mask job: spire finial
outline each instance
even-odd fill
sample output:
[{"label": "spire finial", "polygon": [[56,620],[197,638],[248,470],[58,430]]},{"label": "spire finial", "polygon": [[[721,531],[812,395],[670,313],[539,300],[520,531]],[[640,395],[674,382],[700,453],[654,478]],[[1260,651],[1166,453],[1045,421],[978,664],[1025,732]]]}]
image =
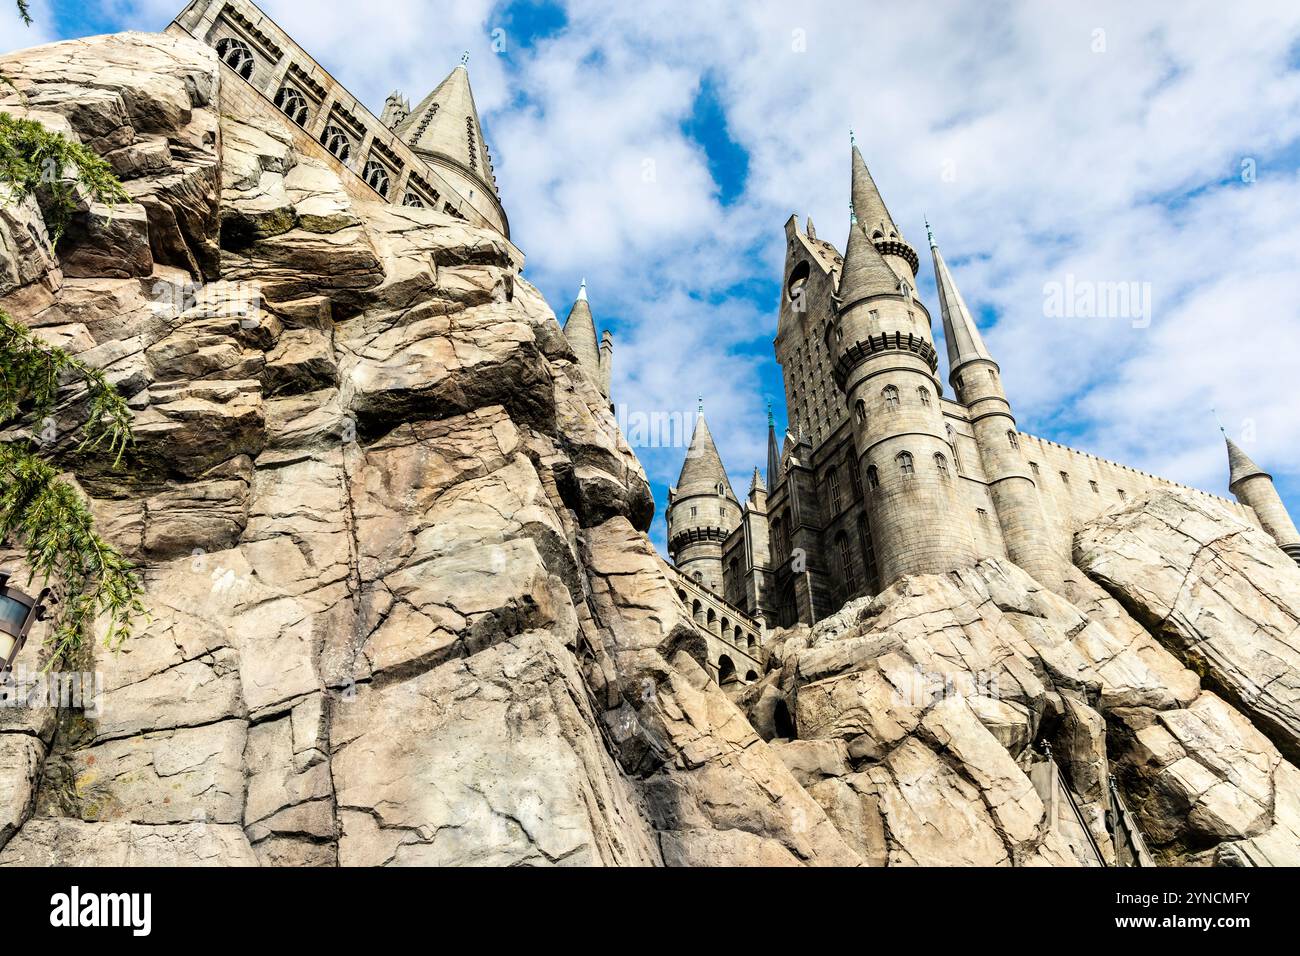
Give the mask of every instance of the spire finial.
[{"label": "spire finial", "polygon": [[461,56],[460,61],[460,65],[466,69],[469,61],[470,55],[468,51],[464,51]]},{"label": "spire finial", "polygon": [[579,290],[577,296],[577,300],[582,301],[588,301],[587,290],[587,285],[584,276],[581,281]]},{"label": "spire finial", "polygon": [[932,229],[928,221],[928,217],[924,218],[926,228],[928,241],[931,248],[933,249],[937,248],[937,246]]},{"label": "spire finial", "polygon": [[774,428],[774,422],[773,405],[771,400],[768,400],[767,405],[767,417],[769,428],[770,429]]},{"label": "spire finial", "polygon": [[698,413],[702,416],[704,412],[704,405],[702,396],[697,396],[698,408]]},{"label": "spire finial", "polygon": [[1217,412],[1217,408],[1211,408],[1211,410],[1219,429],[1226,439],[1227,436],[1225,428]]},{"label": "spire finial", "polygon": [[851,127],[849,130],[851,147],[856,145],[856,140],[854,131]]}]

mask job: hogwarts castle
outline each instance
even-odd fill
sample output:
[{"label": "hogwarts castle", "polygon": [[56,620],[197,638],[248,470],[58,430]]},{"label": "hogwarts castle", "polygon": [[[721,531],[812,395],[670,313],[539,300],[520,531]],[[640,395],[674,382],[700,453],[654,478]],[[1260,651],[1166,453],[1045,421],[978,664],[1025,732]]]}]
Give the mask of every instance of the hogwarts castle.
[{"label": "hogwarts castle", "polygon": [[[896,225],[856,145],[851,147],[851,224],[844,254],[792,216],[786,223],[786,261],[775,349],[783,374],[791,426],[779,444],[770,413],[766,481],[756,467],[746,499],[738,499],[701,413],[678,482],[670,491],[667,516],[669,552],[681,572],[753,617],[775,626],[816,622],[856,597],[877,593],[903,575],[947,572],[989,557],[1006,557],[1048,586],[1059,589],[1070,574],[1073,534],[1081,525],[1134,495],[1175,483],[1020,431],[993,357],[927,224],[927,230],[947,350],[951,395],[944,395],[929,312],[916,293],[920,257]],[[1219,502],[1266,531],[1299,563],[1300,537],[1269,476],[1229,439],[1230,488],[1238,502]]]}]

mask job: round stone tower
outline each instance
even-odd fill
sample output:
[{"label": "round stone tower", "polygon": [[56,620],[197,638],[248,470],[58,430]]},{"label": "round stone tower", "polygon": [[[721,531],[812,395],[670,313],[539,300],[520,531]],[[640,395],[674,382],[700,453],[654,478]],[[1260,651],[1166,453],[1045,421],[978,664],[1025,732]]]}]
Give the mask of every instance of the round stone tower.
[{"label": "round stone tower", "polygon": [[958,400],[969,409],[971,422],[995,510],[1010,559],[1048,588],[1060,588],[1064,578],[1064,560],[1053,548],[1038,489],[1021,446],[1018,429],[1002,384],[1000,369],[991,356],[927,225],[927,237],[930,244],[949,360],[950,380]]},{"label": "round stone tower", "polygon": [[675,487],[669,489],[666,515],[669,553],[678,569],[719,595],[724,593],[722,549],[725,540],[741,521],[741,507],[730,484],[701,407],[679,479]]},{"label": "round stone tower", "polygon": [[882,586],[905,574],[938,573],[975,562],[977,555],[970,519],[965,513],[957,483],[954,452],[947,435],[939,399],[941,391],[928,311],[914,295],[918,257],[894,224],[855,145],[852,151],[853,215],[836,302],[836,317],[825,333],[835,357],[835,377],[847,400],[866,498],[870,530]]},{"label": "round stone tower", "polygon": [[1229,489],[1240,503],[1253,509],[1262,526],[1274,539],[1284,551],[1300,565],[1300,534],[1275,488],[1272,477],[1252,461],[1241,448],[1225,435],[1230,465]]}]

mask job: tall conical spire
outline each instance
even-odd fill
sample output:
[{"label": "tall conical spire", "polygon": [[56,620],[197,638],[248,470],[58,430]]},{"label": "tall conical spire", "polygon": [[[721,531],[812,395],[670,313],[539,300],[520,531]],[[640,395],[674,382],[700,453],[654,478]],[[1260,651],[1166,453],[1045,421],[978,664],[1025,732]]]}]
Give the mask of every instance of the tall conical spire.
[{"label": "tall conical spire", "polygon": [[750,495],[759,490],[765,491],[766,489],[759,467],[755,467],[752,477],[749,491]]},{"label": "tall conical spire", "polygon": [[926,226],[931,248],[949,362],[950,379],[966,363],[978,359],[993,361],[976,324],[935,241],[927,219]]},{"label": "tall conical spire", "polygon": [[470,84],[465,54],[461,63],[398,124],[395,131],[405,142],[419,153],[447,161],[470,175],[498,197],[490,158]]},{"label": "tall conical spire", "polygon": [[590,309],[584,278],[577,296],[563,326],[564,333],[580,364],[597,383],[601,380],[600,353],[594,320]]},{"label": "tall conical spire", "polygon": [[767,466],[767,487],[774,490],[781,481],[781,455],[775,432],[774,418],[771,401],[769,402],[767,411],[768,423]]},{"label": "tall conical spire", "polygon": [[1230,490],[1235,490],[1234,486],[1244,479],[1255,476],[1262,476],[1272,479],[1270,475],[1261,468],[1235,443],[1224,432],[1224,436],[1227,448],[1230,469],[1229,486]]},{"label": "tall conical spire", "polygon": [[735,497],[706,420],[701,410],[697,417],[692,437],[676,487],[679,495],[706,489],[716,491],[718,484],[723,483],[728,494]]},{"label": "tall conical spire", "polygon": [[857,146],[852,145],[852,164],[851,193],[854,212],[858,222],[869,236],[878,229],[886,238],[892,234],[901,239],[901,233],[896,227]]}]

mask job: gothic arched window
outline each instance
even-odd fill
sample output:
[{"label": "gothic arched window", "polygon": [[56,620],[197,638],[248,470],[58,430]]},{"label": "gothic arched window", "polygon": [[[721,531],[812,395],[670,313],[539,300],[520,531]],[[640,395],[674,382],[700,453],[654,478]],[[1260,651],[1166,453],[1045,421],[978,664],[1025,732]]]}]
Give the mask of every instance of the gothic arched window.
[{"label": "gothic arched window", "polygon": [[935,466],[941,478],[946,479],[950,477],[947,459],[941,452],[934,455]]},{"label": "gothic arched window", "polygon": [[914,462],[913,457],[909,452],[903,451],[896,456],[896,460],[899,466],[901,475],[908,476],[914,474]]},{"label": "gothic arched window", "polygon": [[861,424],[865,422],[866,412],[865,402],[860,399],[855,402],[854,413],[856,421]]},{"label": "gothic arched window", "polygon": [[233,69],[246,80],[251,78],[255,63],[255,59],[251,50],[245,42],[236,38],[226,37],[217,42],[216,49],[221,60]]},{"label": "gothic arched window", "polygon": [[341,161],[346,162],[350,158],[352,145],[350,140],[340,127],[331,124],[326,127],[321,136],[321,142],[327,149]]},{"label": "gothic arched window", "polygon": [[931,407],[931,396],[927,388],[923,386],[919,386],[917,391],[922,406],[927,407]]},{"label": "gothic arched window", "polygon": [[897,409],[900,403],[898,389],[892,385],[888,385],[882,391],[882,395],[885,401],[886,407],[891,410]]},{"label": "gothic arched window", "polygon": [[425,208],[425,204],[418,194],[408,190],[403,201],[403,205],[414,208]]},{"label": "gothic arched window", "polygon": [[365,181],[382,196],[387,199],[390,182],[388,172],[382,164],[375,160],[371,160],[365,165],[364,174]]},{"label": "gothic arched window", "polygon": [[1008,430],[1007,435],[1010,446],[1015,449],[1020,449],[1020,444],[1017,433],[1013,430]]},{"label": "gothic arched window", "polygon": [[306,100],[298,90],[288,86],[283,86],[276,94],[274,100],[276,106],[287,116],[300,126],[306,126],[309,116],[309,110]]},{"label": "gothic arched window", "polygon": [[874,489],[879,486],[879,476],[877,467],[874,465],[870,465],[867,470],[868,487]]}]

